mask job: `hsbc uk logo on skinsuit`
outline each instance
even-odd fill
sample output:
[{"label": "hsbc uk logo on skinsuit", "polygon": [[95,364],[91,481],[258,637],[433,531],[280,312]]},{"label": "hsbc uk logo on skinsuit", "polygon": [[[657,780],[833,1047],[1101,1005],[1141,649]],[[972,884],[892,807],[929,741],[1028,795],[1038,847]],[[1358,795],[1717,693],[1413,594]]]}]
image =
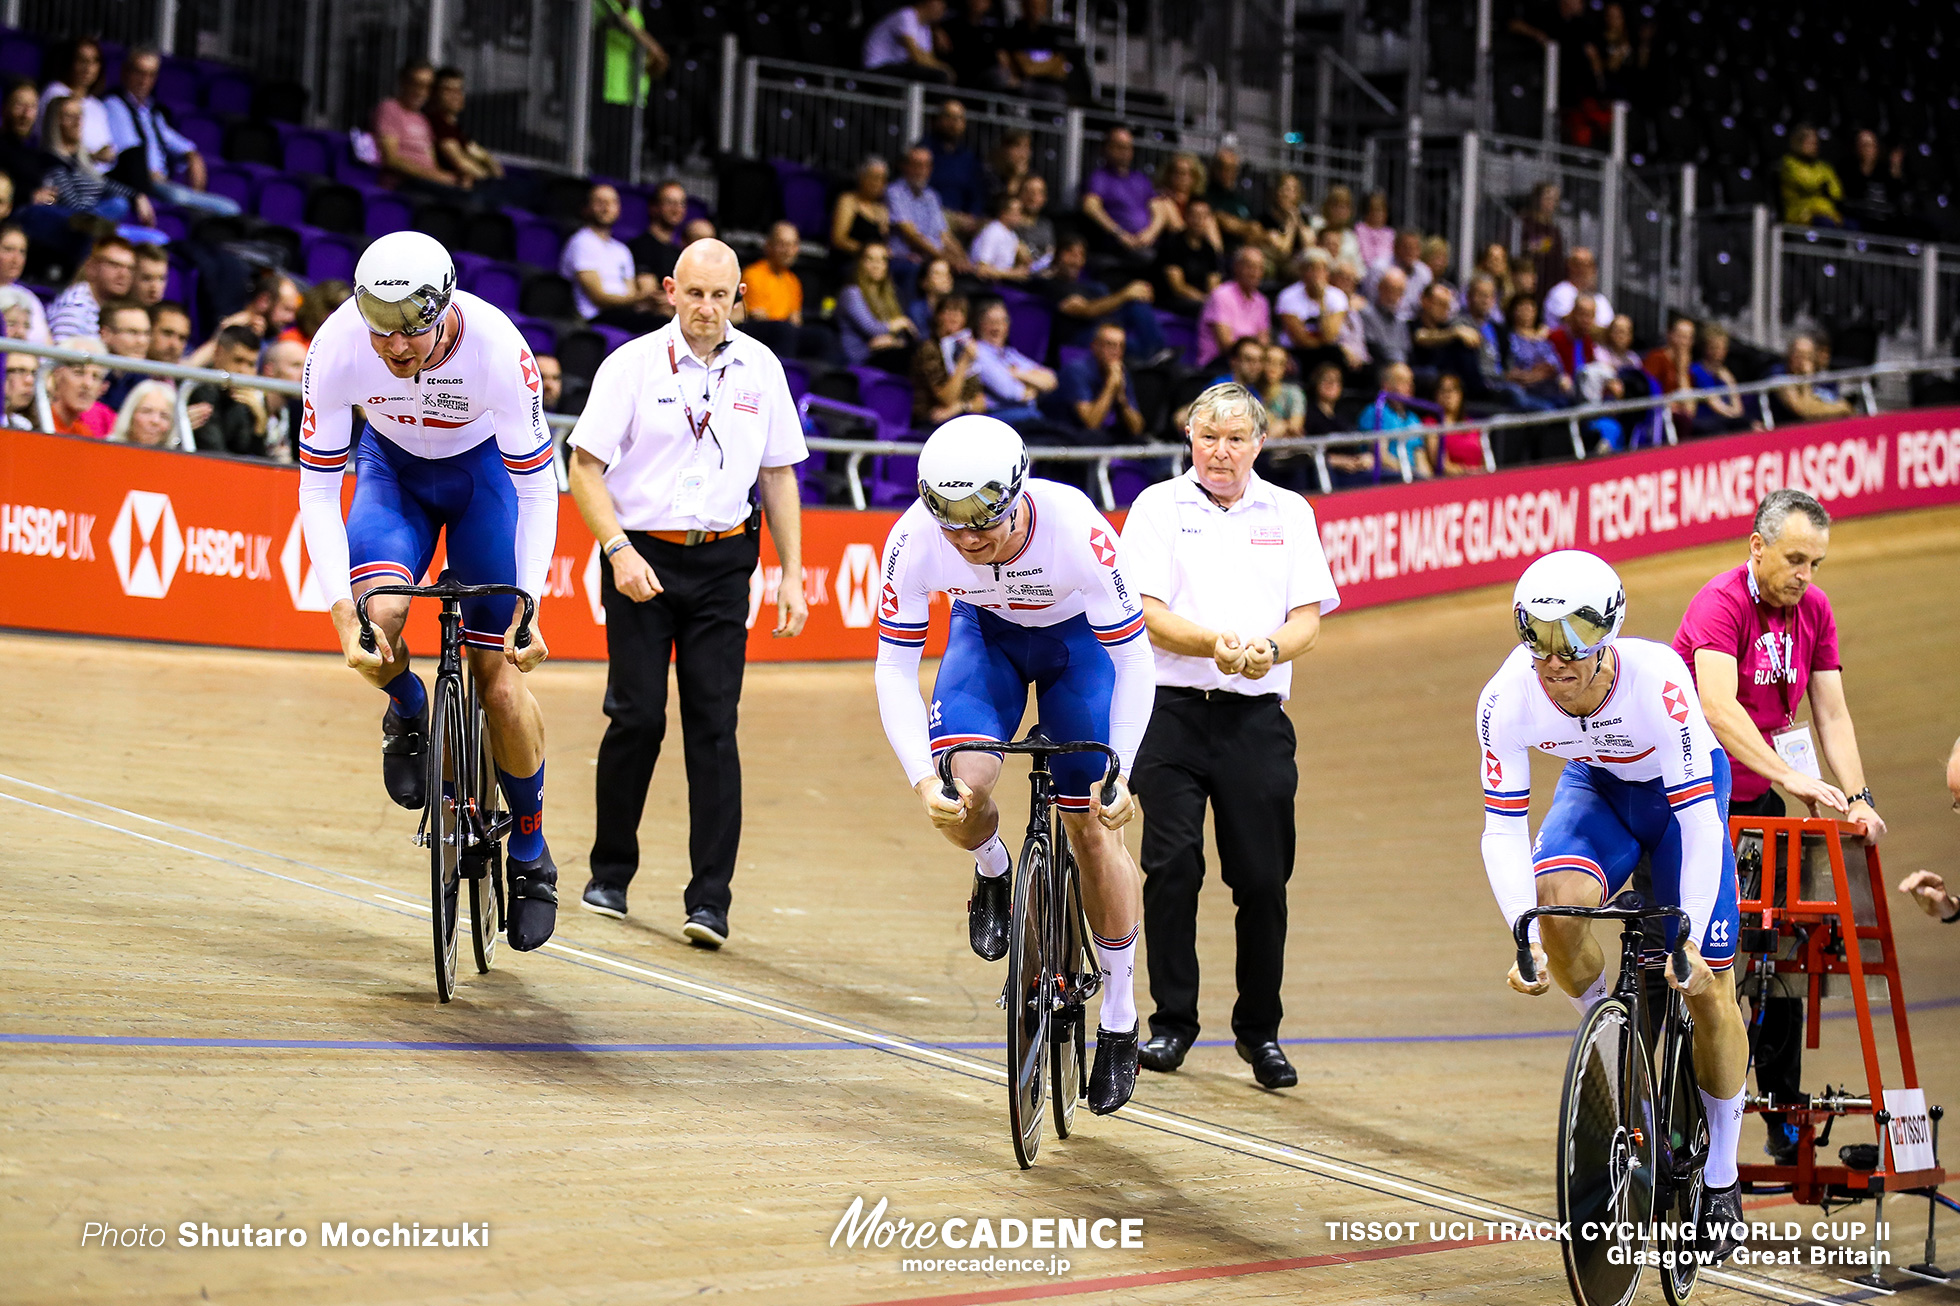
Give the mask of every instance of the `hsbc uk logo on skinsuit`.
[{"label": "hsbc uk logo on skinsuit", "polygon": [[127,596],[154,599],[164,599],[177,572],[184,553],[183,539],[168,494],[134,490],[128,492],[109,533],[109,549],[123,590]]}]

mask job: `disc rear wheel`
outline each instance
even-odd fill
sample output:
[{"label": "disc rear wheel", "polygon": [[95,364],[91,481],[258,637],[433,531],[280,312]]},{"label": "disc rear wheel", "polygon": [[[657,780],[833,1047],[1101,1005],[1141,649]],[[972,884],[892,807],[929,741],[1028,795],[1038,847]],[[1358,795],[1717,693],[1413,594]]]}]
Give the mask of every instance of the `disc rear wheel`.
[{"label": "disc rear wheel", "polygon": [[439,677],[430,711],[430,733],[427,745],[427,808],[426,831],[431,869],[431,896],[435,969],[440,1002],[451,1001],[456,987],[461,852],[460,815],[464,768],[460,766],[462,706],[455,681]]},{"label": "disc rear wheel", "polygon": [[1049,1053],[1053,980],[1045,963],[1043,934],[1050,874],[1048,841],[1038,837],[1028,840],[1016,871],[1011,916],[1006,997],[1008,1033],[1007,1066],[1010,1121],[1017,1160],[1024,1170],[1034,1163],[1041,1141],[1045,1068]]},{"label": "disc rear wheel", "polygon": [[1645,1243],[1639,1228],[1653,1222],[1659,1131],[1646,1040],[1630,1028],[1627,1004],[1610,997],[1594,1005],[1575,1038],[1566,1071],[1558,1143],[1558,1218],[1572,1234],[1562,1246],[1570,1288],[1577,1306],[1627,1306],[1637,1289]]}]

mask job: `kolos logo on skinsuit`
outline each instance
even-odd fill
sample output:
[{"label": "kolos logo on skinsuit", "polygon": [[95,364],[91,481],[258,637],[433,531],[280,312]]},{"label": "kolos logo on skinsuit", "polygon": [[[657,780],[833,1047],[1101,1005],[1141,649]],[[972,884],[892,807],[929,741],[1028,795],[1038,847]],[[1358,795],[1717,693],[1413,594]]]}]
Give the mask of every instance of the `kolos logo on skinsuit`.
[{"label": "kolos logo on skinsuit", "polygon": [[841,621],[846,628],[865,628],[872,625],[877,615],[877,610],[873,587],[878,583],[879,566],[877,553],[870,544],[853,542],[845,547],[839,566],[837,588]]},{"label": "kolos logo on skinsuit", "polygon": [[185,553],[182,536],[168,494],[133,490],[127,494],[109,534],[109,547],[122,588],[127,596],[155,599],[164,599]]}]

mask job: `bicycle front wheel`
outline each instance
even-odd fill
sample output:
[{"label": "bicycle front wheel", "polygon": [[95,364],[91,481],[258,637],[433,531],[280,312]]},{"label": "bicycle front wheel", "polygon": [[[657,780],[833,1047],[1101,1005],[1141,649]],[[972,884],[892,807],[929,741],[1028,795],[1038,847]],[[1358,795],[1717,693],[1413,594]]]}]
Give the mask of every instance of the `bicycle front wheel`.
[{"label": "bicycle front wheel", "polygon": [[1056,996],[1064,999],[1050,1032],[1053,1078],[1051,1094],[1053,1115],[1058,1139],[1070,1136],[1077,1102],[1084,1091],[1085,1003],[1066,999],[1067,992],[1079,985],[1088,945],[1080,894],[1079,873],[1064,837],[1056,853],[1062,869],[1055,934],[1058,944],[1054,955],[1059,959],[1055,977]]},{"label": "bicycle front wheel", "polygon": [[437,677],[430,710],[430,730],[427,742],[427,816],[425,829],[430,857],[434,959],[439,1000],[445,1004],[453,998],[456,985],[461,847],[460,812],[464,776],[460,749],[464,741],[460,687],[451,677]]},{"label": "bicycle front wheel", "polygon": [[1558,1218],[1570,1232],[1562,1247],[1570,1288],[1577,1306],[1624,1306],[1635,1296],[1646,1246],[1645,1232],[1653,1217],[1659,1133],[1649,1058],[1644,1038],[1632,1027],[1628,1005],[1615,997],[1598,1002],[1583,1021],[1570,1053],[1563,1092],[1558,1140]]},{"label": "bicycle front wheel", "polygon": [[483,711],[472,692],[469,715],[474,722],[478,744],[475,766],[471,781],[475,802],[475,832],[483,839],[471,852],[472,865],[469,886],[473,949],[478,973],[487,973],[493,965],[497,944],[503,925],[503,898],[504,890],[500,840],[489,836],[502,820],[502,801]]},{"label": "bicycle front wheel", "polygon": [[1661,1240],[1662,1259],[1660,1269],[1664,1297],[1673,1306],[1688,1302],[1696,1283],[1699,1266],[1695,1223],[1703,1190],[1703,1171],[1708,1155],[1709,1137],[1705,1112],[1694,1073],[1692,1051],[1692,1021],[1684,1016],[1664,1031],[1660,1087],[1664,1123],[1662,1160],[1666,1168],[1659,1203],[1659,1222],[1674,1234]]},{"label": "bicycle front wheel", "polygon": [[1053,968],[1045,955],[1045,940],[1052,855],[1048,836],[1031,836],[1023,850],[1013,887],[1006,995],[1007,1025],[1007,1066],[1010,1121],[1017,1161],[1023,1169],[1031,1167],[1039,1150],[1052,1001]]}]

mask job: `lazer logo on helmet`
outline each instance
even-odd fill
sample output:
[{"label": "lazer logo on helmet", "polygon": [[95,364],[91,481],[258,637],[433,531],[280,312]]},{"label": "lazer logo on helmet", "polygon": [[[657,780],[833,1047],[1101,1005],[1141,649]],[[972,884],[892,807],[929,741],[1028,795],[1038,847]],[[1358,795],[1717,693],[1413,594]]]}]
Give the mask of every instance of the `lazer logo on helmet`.
[{"label": "lazer logo on helmet", "polygon": [[405,286],[409,283],[405,280],[396,279],[392,280],[379,280],[373,283],[378,286],[393,287]]},{"label": "lazer logo on helmet", "polygon": [[948,480],[940,483],[946,488],[973,488],[973,483],[969,481],[959,480]]}]

